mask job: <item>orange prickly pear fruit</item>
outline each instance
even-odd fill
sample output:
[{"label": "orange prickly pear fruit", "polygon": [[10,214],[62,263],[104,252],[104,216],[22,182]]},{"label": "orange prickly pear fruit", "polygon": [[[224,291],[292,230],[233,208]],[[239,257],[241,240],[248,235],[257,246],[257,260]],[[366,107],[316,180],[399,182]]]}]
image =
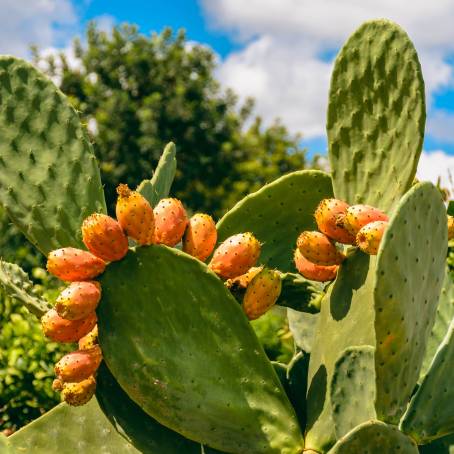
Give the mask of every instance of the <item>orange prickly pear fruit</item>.
[{"label": "orange prickly pear fruit", "polygon": [[360,229],[356,237],[356,242],[358,247],[364,252],[370,255],[376,255],[378,252],[379,246],[385,230],[389,222],[383,221],[376,221],[369,223]]},{"label": "orange prickly pear fruit", "polygon": [[81,338],[80,338],[78,342],[79,350],[84,350],[89,349],[93,347],[98,344],[98,327],[96,324],[93,329],[87,334]]},{"label": "orange prickly pear fruit", "polygon": [[197,258],[202,261],[205,261],[212,253],[217,241],[217,233],[216,226],[212,217],[207,214],[198,213],[192,216],[190,219],[183,238],[183,251]]},{"label": "orange prickly pear fruit", "polygon": [[371,222],[378,221],[388,221],[389,219],[387,215],[380,209],[367,205],[363,205],[353,205],[348,207],[345,215],[338,216],[338,225],[344,227],[349,232],[356,237],[357,234],[361,228]]},{"label": "orange prickly pear fruit", "polygon": [[345,216],[347,210],[349,206],[346,202],[333,198],[331,199],[323,199],[318,206],[315,212],[315,218],[319,230],[331,239],[344,244],[355,244],[355,236],[353,235],[341,226],[337,225],[339,216]]},{"label": "orange prickly pear fruit", "polygon": [[47,265],[47,270],[55,276],[64,281],[83,281],[92,279],[104,272],[106,266],[105,262],[91,253],[90,252],[70,247],[67,247],[51,251],[48,256]]},{"label": "orange prickly pear fruit", "polygon": [[61,391],[63,389],[63,385],[64,385],[62,381],[58,379],[54,379],[52,385],[52,389],[55,391]]},{"label": "orange prickly pear fruit", "polygon": [[155,222],[153,209],[147,199],[138,192],[132,190],[125,184],[120,184],[117,188],[118,198],[116,206],[116,217],[122,228],[128,236],[132,238],[141,245],[149,245],[154,243],[155,233]]},{"label": "orange prickly pear fruit", "polygon": [[161,199],[154,209],[155,223],[155,238],[157,243],[169,246],[175,246],[182,238],[188,223],[186,212],[180,200],[173,198],[167,198],[165,199]]},{"label": "orange prickly pear fruit", "polygon": [[212,259],[209,265],[210,269],[224,279],[234,278],[245,273],[256,264],[260,254],[261,245],[251,232],[247,232],[234,235],[226,239],[215,251]]},{"label": "orange prickly pear fruit", "polygon": [[304,257],[297,248],[294,253],[294,262],[297,269],[300,274],[306,278],[315,281],[323,282],[332,280],[336,277],[338,269],[338,265],[325,266],[321,265],[317,265],[311,262]]},{"label": "orange prickly pear fruit", "polygon": [[282,286],[279,272],[277,271],[264,268],[255,276],[247,287],[246,290],[243,301],[243,309],[249,319],[254,320],[258,318],[268,311],[276,302],[280,295]]},{"label": "orange prickly pear fruit", "polygon": [[55,366],[55,373],[58,379],[64,382],[79,382],[89,377],[95,373],[99,366],[102,360],[102,353],[100,347],[97,345],[89,349],[83,350],[78,350],[67,354],[60,359]]},{"label": "orange prickly pear fruit", "polygon": [[96,324],[97,320],[96,313],[94,312],[90,313],[87,317],[79,320],[67,320],[60,317],[55,309],[50,309],[41,319],[42,328],[45,336],[56,342],[67,343],[76,342],[92,330]]},{"label": "orange prickly pear fruit", "polygon": [[225,283],[227,288],[236,287],[245,289],[256,275],[263,269],[263,265],[259,267],[251,267],[246,273],[236,277],[232,279],[228,279]]},{"label": "orange prickly pear fruit", "polygon": [[302,255],[307,259],[317,265],[331,266],[340,264],[345,258],[345,257],[336,247],[327,236],[320,232],[316,231],[303,231],[297,239],[297,246]]},{"label": "orange prickly pear fruit", "polygon": [[96,309],[101,297],[101,287],[99,283],[95,281],[81,281],[79,282],[73,282],[57,297],[55,308],[60,317],[69,320],[78,320],[84,318]]},{"label": "orange prickly pear fruit", "polygon": [[448,226],[448,240],[450,240],[454,238],[454,217],[450,215],[447,216],[448,222],[447,220]]},{"label": "orange prickly pear fruit", "polygon": [[119,223],[114,219],[109,216],[99,213],[94,213],[85,219],[82,224],[82,239],[87,248],[96,256],[106,261],[114,261],[122,259],[126,254],[128,250],[128,240]]},{"label": "orange prickly pear fruit", "polygon": [[73,383],[64,383],[61,394],[63,400],[68,404],[72,406],[80,406],[86,404],[93,396],[96,390],[96,382],[95,377],[91,376],[86,379],[79,382]]}]

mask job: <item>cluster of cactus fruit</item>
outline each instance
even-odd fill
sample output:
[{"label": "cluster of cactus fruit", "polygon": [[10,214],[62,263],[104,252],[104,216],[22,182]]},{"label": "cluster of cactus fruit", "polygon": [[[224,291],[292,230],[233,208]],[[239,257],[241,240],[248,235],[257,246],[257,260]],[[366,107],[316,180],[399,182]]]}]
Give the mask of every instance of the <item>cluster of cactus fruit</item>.
[{"label": "cluster of cactus fruit", "polygon": [[[284,176],[242,199],[216,225],[208,215],[197,214],[188,220],[181,202],[168,198],[176,168],[175,145],[168,144],[151,179],[143,181],[134,192],[120,185],[116,221],[107,215],[98,166],[84,129],[65,97],[31,65],[11,57],[0,58],[0,202],[9,216],[39,250],[49,257],[48,270],[70,285],[61,294],[54,307],[34,293],[28,277],[17,265],[0,262],[0,282],[7,292],[43,320],[44,332],[59,341],[79,341],[79,348],[56,364],[57,382],[65,402],[8,438],[0,437],[1,452],[66,453],[83,452],[168,454],[233,453],[242,454],[447,453],[454,442],[454,389],[451,378],[454,361],[454,288],[445,263],[449,235],[453,237],[454,219],[448,216],[439,190],[429,182],[413,183],[423,141],[425,118],[424,84],[416,51],[403,29],[388,21],[378,20],[365,23],[351,36],[336,58],[331,83],[327,120],[331,173],[305,169]],[[295,357],[287,364],[269,362],[249,322],[276,304],[287,310],[289,326],[295,341]]]}]

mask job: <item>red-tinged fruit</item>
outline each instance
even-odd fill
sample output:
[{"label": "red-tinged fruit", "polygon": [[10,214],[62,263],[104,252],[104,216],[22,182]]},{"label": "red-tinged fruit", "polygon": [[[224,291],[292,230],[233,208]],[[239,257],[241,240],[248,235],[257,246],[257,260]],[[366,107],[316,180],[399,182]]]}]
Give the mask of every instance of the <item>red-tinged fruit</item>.
[{"label": "red-tinged fruit", "polygon": [[281,279],[279,272],[277,271],[264,268],[255,276],[247,287],[243,300],[243,309],[249,320],[255,320],[267,312],[276,302],[280,295],[282,286]]},{"label": "red-tinged fruit", "polygon": [[246,273],[236,277],[232,279],[228,279],[225,283],[226,287],[230,289],[233,287],[238,288],[245,289],[256,275],[263,269],[263,265],[259,267],[253,267],[249,269]]},{"label": "red-tinged fruit", "polygon": [[246,273],[249,269],[255,265],[260,255],[261,245],[251,232],[247,232],[234,235],[226,239],[215,251],[212,259],[209,265],[210,269],[223,279],[231,279]]},{"label": "red-tinged fruit", "polygon": [[364,252],[370,255],[377,255],[381,240],[388,224],[388,222],[384,221],[374,221],[376,222],[369,223],[360,229],[357,235],[356,240],[357,246]]},{"label": "red-tinged fruit", "polygon": [[345,258],[344,254],[342,254],[325,234],[317,231],[303,231],[297,239],[297,246],[302,255],[311,262],[317,265],[331,266],[340,264]]},{"label": "red-tinged fruit", "polygon": [[69,320],[78,320],[84,318],[96,309],[101,297],[101,287],[99,283],[95,281],[81,281],[79,282],[73,282],[57,297],[55,308],[60,317]]},{"label": "red-tinged fruit", "polygon": [[70,247],[66,247],[49,252],[47,263],[47,270],[56,277],[64,281],[81,281],[90,280],[103,273],[106,265],[104,261],[94,255],[90,252]]},{"label": "red-tinged fruit", "polygon": [[388,221],[389,219],[387,215],[380,209],[367,205],[363,205],[353,205],[348,208],[344,216],[338,216],[338,225],[343,227],[352,234],[356,236],[360,229],[371,222],[380,221]]},{"label": "red-tinged fruit", "polygon": [[155,223],[155,239],[157,243],[166,245],[172,247],[179,243],[182,238],[188,223],[188,220],[186,212],[180,200],[173,198],[167,198],[165,199],[161,199],[154,209]]},{"label": "red-tinged fruit", "polygon": [[100,347],[97,345],[89,349],[83,350],[78,350],[67,354],[60,359],[55,366],[55,373],[58,379],[66,383],[69,382],[79,382],[88,378],[96,372],[102,360],[102,353]]},{"label": "red-tinged fruit", "polygon": [[87,334],[80,339],[79,338],[78,344],[79,350],[84,350],[89,349],[97,345],[98,345],[98,327],[96,324],[95,327]]},{"label": "red-tinged fruit", "polygon": [[447,216],[448,234],[448,240],[450,240],[454,239],[454,216],[449,215]]},{"label": "red-tinged fruit", "polygon": [[50,309],[41,319],[41,325],[45,336],[56,342],[67,343],[76,342],[91,331],[97,323],[97,319],[95,311],[91,313],[86,317],[79,320],[67,320],[60,317],[55,309]]},{"label": "red-tinged fruit", "polygon": [[63,389],[63,385],[64,385],[62,381],[58,379],[54,379],[52,385],[52,389],[55,391],[61,391]]},{"label": "red-tinged fruit", "polygon": [[210,256],[213,251],[217,241],[217,232],[215,223],[211,216],[207,214],[197,213],[191,217],[187,226],[183,239],[183,251],[197,258],[202,261],[204,261]]},{"label": "red-tinged fruit", "polygon": [[88,403],[95,393],[96,389],[96,379],[92,376],[78,383],[65,383],[62,390],[61,394],[63,401],[72,406],[80,406]]},{"label": "red-tinged fruit", "polygon": [[323,282],[334,280],[337,274],[338,269],[338,265],[326,266],[321,265],[317,265],[311,262],[304,257],[297,248],[294,253],[294,262],[297,269],[300,274],[306,278],[310,280],[316,281]]},{"label": "red-tinged fruit", "polygon": [[355,236],[338,224],[338,218],[345,215],[349,206],[346,202],[336,199],[323,199],[318,206],[315,212],[315,218],[319,230],[331,239],[344,244],[355,244]]},{"label": "red-tinged fruit", "polygon": [[94,213],[85,219],[82,224],[82,239],[87,248],[96,256],[105,261],[116,261],[121,259],[128,253],[128,240],[119,223],[114,219],[109,216],[99,213]]},{"label": "red-tinged fruit", "polygon": [[155,222],[153,209],[147,199],[138,192],[132,190],[125,184],[120,184],[116,189],[119,196],[116,205],[116,216],[119,223],[122,228],[127,235],[135,240],[139,245],[149,245],[154,243],[155,235]]}]

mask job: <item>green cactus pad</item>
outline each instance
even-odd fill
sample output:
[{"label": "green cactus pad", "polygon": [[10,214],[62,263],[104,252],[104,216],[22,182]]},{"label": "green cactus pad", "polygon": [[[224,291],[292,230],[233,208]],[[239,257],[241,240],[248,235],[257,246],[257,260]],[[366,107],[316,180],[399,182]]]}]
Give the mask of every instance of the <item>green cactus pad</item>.
[{"label": "green cactus pad", "polygon": [[7,437],[1,434],[0,435],[0,453],[5,454],[12,454],[12,450],[8,441]]},{"label": "green cactus pad", "polygon": [[149,180],[143,180],[137,189],[149,202],[154,207],[163,198],[169,197],[168,196],[175,176],[177,163],[176,158],[176,148],[174,143],[170,142],[165,148],[161,156],[152,178]]},{"label": "green cactus pad", "polygon": [[454,454],[454,434],[435,440],[428,444],[419,446],[419,450],[420,454]]},{"label": "green cactus pad", "polygon": [[260,263],[279,270],[295,272],[295,267],[293,261],[293,252],[296,246],[296,239],[303,230],[316,230],[314,212],[321,199],[332,197],[332,188],[330,176],[324,172],[313,170],[304,170],[288,174],[265,186],[256,192],[249,195],[235,205],[217,224],[218,232],[218,240],[221,242],[233,234],[249,231],[253,233],[262,244]]},{"label": "green cactus pad", "polygon": [[318,319],[318,315],[292,310],[294,309],[287,309],[287,314],[290,332],[292,333],[296,346],[300,349],[307,353],[311,353],[314,338],[315,336],[315,331]]},{"label": "green cactus pad", "polygon": [[66,98],[54,85],[29,63],[12,57],[0,57],[0,128],[1,132],[0,151],[0,203],[14,223],[19,227],[30,241],[44,254],[63,245],[67,246],[82,247],[80,226],[84,218],[94,212],[106,212],[106,207],[98,167],[90,142],[76,112],[70,105]]},{"label": "green cactus pad", "polygon": [[335,196],[350,203],[366,203],[388,211],[412,185],[423,143],[425,120],[425,103],[424,84],[417,54],[407,34],[397,25],[384,19],[364,23],[349,39],[340,52],[336,59],[331,81],[327,120],[329,152]]},{"label": "green cactus pad", "polygon": [[376,356],[377,396],[376,407],[378,419],[391,423],[397,423],[402,415],[418,380],[427,341],[434,322],[439,297],[444,276],[447,245],[447,232],[446,213],[439,190],[430,183],[418,183],[402,198],[384,234],[378,255],[376,277],[374,288],[375,308]]},{"label": "green cactus pad", "polygon": [[375,387],[375,371],[374,348],[370,346],[348,347],[336,362],[330,388],[330,396],[333,409],[333,416],[337,438],[339,439],[361,423],[370,419],[376,419],[376,414],[374,405],[376,388]]},{"label": "green cactus pad", "polygon": [[428,371],[436,351],[443,340],[449,327],[451,321],[454,317],[454,287],[453,278],[448,269],[446,267],[445,275],[437,309],[435,321],[429,337],[419,379],[422,380]]},{"label": "green cactus pad", "polygon": [[99,339],[107,365],[124,390],[146,412],[158,421],[188,438],[222,451],[237,453],[298,454],[304,442],[294,412],[271,364],[267,359],[241,308],[222,283],[203,263],[180,251],[162,246],[150,246],[131,251],[122,261],[111,264],[101,278],[103,297],[98,309]]},{"label": "green cactus pad", "polygon": [[8,296],[13,298],[22,304],[33,314],[39,318],[47,312],[51,307],[49,303],[34,293],[33,288],[33,284],[26,272],[17,265],[0,260],[0,285],[4,290]]},{"label": "green cactus pad", "polygon": [[426,375],[416,393],[413,397],[405,415],[402,420],[401,427],[403,431],[409,434],[417,441],[422,444],[449,434],[454,433],[454,398],[453,375],[454,353],[454,320],[452,320],[447,333],[436,354]]},{"label": "green cactus pad", "polygon": [[329,454],[418,454],[418,449],[413,440],[401,432],[394,426],[388,425],[379,421],[368,421],[359,425],[338,441],[328,453]]},{"label": "green cactus pad", "polygon": [[312,314],[317,314],[320,310],[320,304],[321,300],[324,295],[323,287],[320,283],[308,280],[301,276],[299,273],[281,273],[282,290],[277,302],[278,305],[290,308],[295,310]]}]

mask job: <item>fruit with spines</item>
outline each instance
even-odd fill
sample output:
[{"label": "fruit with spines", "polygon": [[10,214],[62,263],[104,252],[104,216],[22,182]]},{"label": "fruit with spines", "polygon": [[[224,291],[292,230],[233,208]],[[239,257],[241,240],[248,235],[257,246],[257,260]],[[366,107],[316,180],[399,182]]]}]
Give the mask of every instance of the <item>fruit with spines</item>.
[{"label": "fruit with spines", "polygon": [[81,281],[90,280],[103,273],[105,269],[106,263],[101,259],[97,257],[90,252],[70,247],[66,247],[51,251],[48,256],[47,263],[47,270],[56,277],[64,281]]},{"label": "fruit with spines", "polygon": [[117,188],[118,198],[116,206],[116,216],[119,223],[122,228],[127,235],[136,241],[141,245],[149,245],[154,243],[155,237],[155,221],[152,207],[145,197],[136,191],[132,191],[126,184],[120,184]]},{"label": "fruit with spines", "polygon": [[375,221],[388,221],[389,219],[385,212],[379,209],[368,205],[359,204],[350,206],[347,209],[345,215],[338,216],[337,222],[339,226],[344,228],[353,235],[356,236],[359,230],[366,225]]},{"label": "fruit with spines", "polygon": [[41,325],[45,336],[56,342],[67,343],[76,342],[91,331],[96,324],[97,320],[96,313],[94,312],[90,313],[87,317],[79,320],[67,320],[60,317],[55,309],[50,309],[41,319]]},{"label": "fruit with spines", "polygon": [[62,292],[57,298],[55,308],[60,317],[69,320],[78,320],[84,318],[96,309],[101,297],[101,287],[99,283],[95,281],[81,281],[79,282],[73,282],[66,288]]},{"label": "fruit with spines", "polygon": [[63,382],[79,382],[89,377],[95,373],[99,366],[102,360],[102,353],[99,345],[96,345],[89,349],[79,350],[71,352],[63,356],[57,363],[54,368],[57,378]]},{"label": "fruit with spines", "polygon": [[83,350],[92,348],[93,347],[98,344],[98,327],[96,324],[93,329],[87,334],[81,338],[79,339],[78,344],[79,350]]},{"label": "fruit with spines", "polygon": [[454,239],[454,216],[449,215],[447,216],[448,234],[448,240],[450,240]]},{"label": "fruit with spines", "polygon": [[52,385],[52,389],[55,391],[61,391],[63,388],[63,382],[59,379],[57,378],[53,380]]},{"label": "fruit with spines", "polygon": [[197,258],[202,261],[205,261],[212,253],[217,241],[217,232],[215,223],[210,215],[201,213],[195,213],[189,220],[183,239],[183,251]]},{"label": "fruit with spines", "polygon": [[338,265],[325,266],[323,265],[317,265],[305,258],[299,250],[300,249],[296,249],[294,253],[294,262],[297,269],[300,274],[306,278],[310,280],[322,282],[334,280],[337,274],[338,269]]},{"label": "fruit with spines", "polygon": [[223,279],[231,279],[246,273],[249,269],[255,265],[260,255],[261,245],[251,232],[237,234],[229,237],[216,248],[211,261],[209,265],[210,269]]},{"label": "fruit with spines", "polygon": [[157,243],[173,247],[180,242],[186,229],[188,222],[187,214],[181,201],[174,198],[164,198],[166,199],[161,199],[154,209],[155,225],[155,239]]},{"label": "fruit with spines", "polygon": [[105,261],[115,261],[120,260],[125,256],[128,251],[128,240],[119,223],[111,217],[100,213],[94,213],[85,219],[82,224],[82,239],[87,248],[96,256]]},{"label": "fruit with spines", "polygon": [[338,218],[345,215],[349,206],[347,203],[341,200],[332,198],[328,199],[323,199],[319,204],[315,212],[315,218],[319,230],[331,239],[344,244],[354,244],[355,240],[355,236],[353,235],[338,223]]},{"label": "fruit with spines", "polygon": [[297,239],[297,247],[303,256],[310,261],[317,265],[322,265],[326,266],[339,265],[345,258],[344,254],[338,250],[334,243],[323,233],[316,231],[303,231]]},{"label": "fruit with spines", "polygon": [[245,273],[232,279],[228,279],[225,283],[226,287],[230,289],[233,288],[237,288],[246,289],[249,284],[252,280],[263,268],[263,265],[258,267],[252,267]]},{"label": "fruit with spines", "polygon": [[86,404],[93,396],[96,390],[96,382],[95,377],[91,376],[86,379],[79,382],[71,383],[64,383],[61,394],[63,400],[68,404],[72,406],[80,406]]},{"label": "fruit with spines", "polygon": [[364,252],[370,255],[376,255],[378,251],[382,237],[389,222],[383,221],[375,221],[366,225],[360,229],[356,237],[356,243],[359,248]]}]

